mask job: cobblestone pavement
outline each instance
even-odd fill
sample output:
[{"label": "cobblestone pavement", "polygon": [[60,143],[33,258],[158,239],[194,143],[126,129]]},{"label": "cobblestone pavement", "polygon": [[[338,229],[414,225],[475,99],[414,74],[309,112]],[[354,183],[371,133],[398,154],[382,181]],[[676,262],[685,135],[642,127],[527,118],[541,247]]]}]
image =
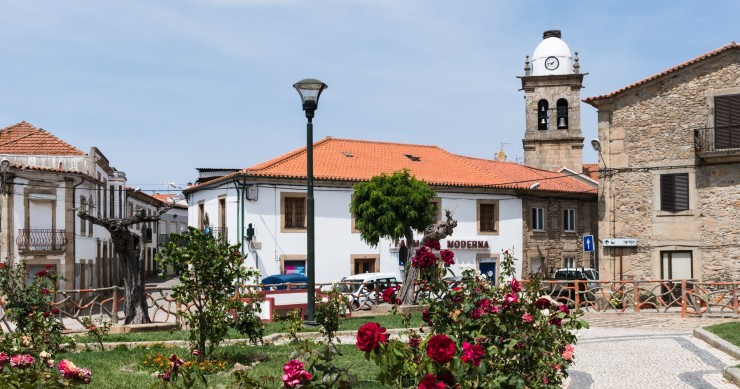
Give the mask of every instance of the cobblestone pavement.
[{"label": "cobblestone pavement", "polygon": [[576,362],[569,371],[570,375],[565,387],[578,389],[643,388],[738,388],[734,384],[723,378],[722,374],[724,367],[738,365],[739,361],[691,336],[693,328],[729,321],[733,319],[693,318],[682,319],[676,315],[642,314],[611,314],[587,313],[583,318],[589,322],[591,328],[579,331],[579,339],[575,348]]}]

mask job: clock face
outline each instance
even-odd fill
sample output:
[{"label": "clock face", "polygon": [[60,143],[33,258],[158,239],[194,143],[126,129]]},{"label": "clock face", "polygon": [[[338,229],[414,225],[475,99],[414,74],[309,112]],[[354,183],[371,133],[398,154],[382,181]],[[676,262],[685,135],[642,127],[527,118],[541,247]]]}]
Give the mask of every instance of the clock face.
[{"label": "clock face", "polygon": [[546,69],[550,70],[554,70],[558,68],[559,64],[559,60],[555,57],[550,56],[552,57],[548,57],[545,61],[545,65]]}]

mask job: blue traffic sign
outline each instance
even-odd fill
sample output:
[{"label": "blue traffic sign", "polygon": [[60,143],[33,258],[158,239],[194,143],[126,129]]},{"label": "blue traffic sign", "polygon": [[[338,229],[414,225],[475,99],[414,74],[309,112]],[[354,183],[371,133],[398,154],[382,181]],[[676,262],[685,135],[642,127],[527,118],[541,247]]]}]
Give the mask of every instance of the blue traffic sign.
[{"label": "blue traffic sign", "polygon": [[594,240],[593,235],[584,235],[583,238],[583,246],[584,252],[589,252],[594,251]]}]

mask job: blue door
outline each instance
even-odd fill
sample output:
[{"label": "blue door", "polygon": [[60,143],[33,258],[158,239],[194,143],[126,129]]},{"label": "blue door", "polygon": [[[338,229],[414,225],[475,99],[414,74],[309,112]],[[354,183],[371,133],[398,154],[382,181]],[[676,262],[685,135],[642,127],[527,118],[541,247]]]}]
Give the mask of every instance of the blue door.
[{"label": "blue door", "polygon": [[496,277],[496,261],[480,261],[479,264],[479,269],[482,275],[486,277],[489,282],[495,283]]}]

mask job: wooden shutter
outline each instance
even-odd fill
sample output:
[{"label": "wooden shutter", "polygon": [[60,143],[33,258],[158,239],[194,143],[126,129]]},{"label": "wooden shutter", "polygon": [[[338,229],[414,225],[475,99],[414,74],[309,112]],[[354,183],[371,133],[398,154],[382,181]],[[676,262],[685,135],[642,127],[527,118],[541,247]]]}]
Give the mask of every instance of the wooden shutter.
[{"label": "wooden shutter", "polygon": [[495,221],[495,204],[480,204],[480,231],[486,231],[491,232],[496,230]]},{"label": "wooden shutter", "polygon": [[740,147],[740,94],[734,95],[716,96],[714,101],[715,103],[715,149],[737,148]]}]

